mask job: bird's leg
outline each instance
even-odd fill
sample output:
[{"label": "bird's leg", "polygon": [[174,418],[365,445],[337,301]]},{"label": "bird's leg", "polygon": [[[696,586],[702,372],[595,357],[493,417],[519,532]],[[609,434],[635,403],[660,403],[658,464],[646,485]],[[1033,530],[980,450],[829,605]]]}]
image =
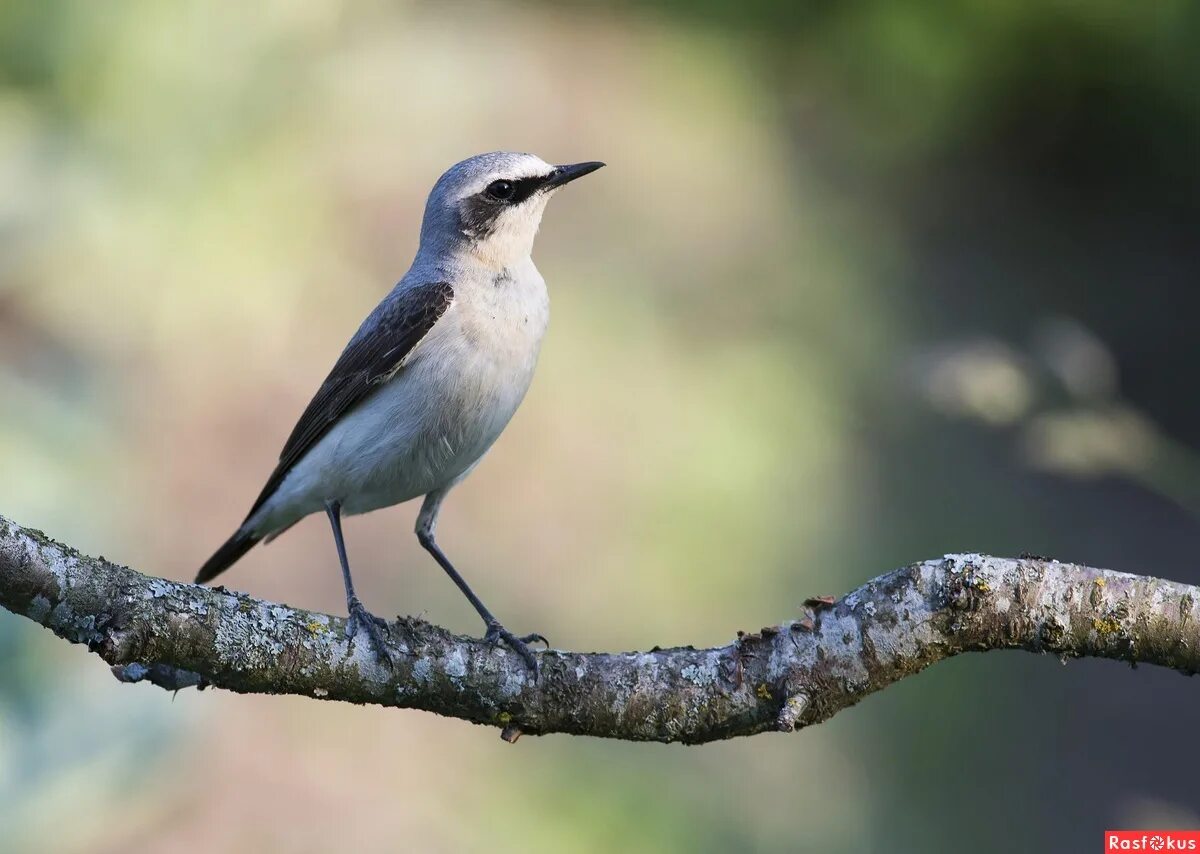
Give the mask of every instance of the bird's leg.
[{"label": "bird's leg", "polygon": [[472,590],[437,544],[434,535],[437,516],[445,491],[437,491],[426,496],[417,520],[416,531],[419,542],[432,556],[474,607],[486,624],[485,642],[495,644],[503,642],[522,657],[536,677],[538,673],[537,661],[527,644],[539,641],[549,647],[545,636],[535,633],[519,637],[512,634],[497,620]]},{"label": "bird's leg", "polygon": [[354,637],[360,628],[365,630],[380,661],[390,666],[393,663],[380,631],[387,626],[386,621],[370,613],[362,604],[355,592],[348,562],[341,525],[341,504],[336,501],[327,501],[325,506],[332,528],[344,582],[349,618],[346,629],[346,635],[350,638]]}]

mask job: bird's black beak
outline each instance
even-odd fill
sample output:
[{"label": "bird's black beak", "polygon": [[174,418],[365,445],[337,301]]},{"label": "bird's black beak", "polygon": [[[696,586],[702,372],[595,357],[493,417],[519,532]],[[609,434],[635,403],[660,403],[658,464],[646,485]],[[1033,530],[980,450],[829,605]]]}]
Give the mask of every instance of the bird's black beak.
[{"label": "bird's black beak", "polygon": [[551,189],[559,187],[595,171],[607,164],[597,161],[591,161],[574,164],[558,165],[547,179],[543,186],[544,189]]}]

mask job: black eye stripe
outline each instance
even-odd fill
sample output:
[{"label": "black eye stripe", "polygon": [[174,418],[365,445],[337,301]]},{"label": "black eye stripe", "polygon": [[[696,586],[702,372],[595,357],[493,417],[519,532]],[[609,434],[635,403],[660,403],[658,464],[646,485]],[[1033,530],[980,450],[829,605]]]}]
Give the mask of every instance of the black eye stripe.
[{"label": "black eye stripe", "polygon": [[[498,179],[490,183],[485,189],[484,194],[494,201],[513,205],[522,203],[542,188],[552,175],[546,175],[515,179]],[[506,195],[502,193],[493,192],[494,188],[506,190],[511,187],[511,194]],[[496,185],[508,185],[501,188]]]},{"label": "black eye stripe", "polygon": [[[461,201],[459,209],[460,228],[471,237],[480,239],[493,231],[496,220],[507,207],[518,205],[527,200],[546,184],[556,173],[519,179],[496,179],[488,184],[483,191]],[[513,190],[512,195],[504,199],[498,198],[489,191],[492,186],[500,181],[504,181],[512,185]]]},{"label": "black eye stripe", "polygon": [[535,176],[516,180],[512,182],[514,186],[514,192],[510,200],[511,204],[518,204],[528,199],[544,185],[549,176]]}]

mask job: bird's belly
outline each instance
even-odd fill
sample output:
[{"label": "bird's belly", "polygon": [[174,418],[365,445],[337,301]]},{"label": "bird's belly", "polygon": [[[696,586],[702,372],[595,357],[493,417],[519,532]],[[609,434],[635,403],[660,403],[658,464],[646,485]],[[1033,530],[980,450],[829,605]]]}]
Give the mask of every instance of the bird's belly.
[{"label": "bird's belly", "polygon": [[448,312],[397,375],[338,421],[289,474],[254,526],[268,531],[278,529],[322,508],[324,501],[339,500],[345,513],[358,514],[403,502],[451,485],[467,473],[491,447],[516,411],[532,379],[545,322],[544,311],[527,321],[527,313],[512,317]]},{"label": "bird's belly", "polygon": [[429,343],[433,345],[361,406],[342,425],[330,474],[345,473],[341,499],[346,513],[361,513],[406,501],[451,484],[466,473],[490,448],[513,416],[530,384],[536,359],[536,343],[517,355],[478,345],[462,335]]},{"label": "bird's belly", "polygon": [[503,386],[487,382],[486,376],[465,374],[450,382],[442,381],[421,400],[413,400],[410,394],[395,395],[396,400],[389,400],[385,388],[380,391],[377,406],[364,405],[363,427],[374,439],[364,442],[347,441],[342,447],[340,470],[352,473],[344,489],[343,507],[349,513],[361,513],[406,501],[448,485],[464,475],[491,447],[515,412],[528,382],[515,389],[511,379]]}]

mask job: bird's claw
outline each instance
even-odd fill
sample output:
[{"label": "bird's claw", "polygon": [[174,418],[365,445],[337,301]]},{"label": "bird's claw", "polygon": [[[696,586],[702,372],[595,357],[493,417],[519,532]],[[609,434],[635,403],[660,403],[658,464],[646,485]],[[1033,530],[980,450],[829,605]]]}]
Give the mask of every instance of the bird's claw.
[{"label": "bird's claw", "polygon": [[388,624],[385,620],[370,613],[356,597],[348,602],[349,617],[345,630],[347,638],[354,638],[360,629],[366,632],[378,660],[390,668],[394,665],[382,632],[387,630]]},{"label": "bird's claw", "polygon": [[495,645],[504,644],[521,656],[533,673],[536,681],[539,674],[537,659],[527,645],[528,643],[541,642],[549,649],[549,644],[546,638],[540,634],[534,633],[519,637],[514,635],[497,622],[488,623],[487,631],[483,639],[485,643]]},{"label": "bird's claw", "polygon": [[539,633],[530,633],[519,638],[522,642],[527,644],[536,643],[540,643],[548,650],[550,646],[548,639]]}]

